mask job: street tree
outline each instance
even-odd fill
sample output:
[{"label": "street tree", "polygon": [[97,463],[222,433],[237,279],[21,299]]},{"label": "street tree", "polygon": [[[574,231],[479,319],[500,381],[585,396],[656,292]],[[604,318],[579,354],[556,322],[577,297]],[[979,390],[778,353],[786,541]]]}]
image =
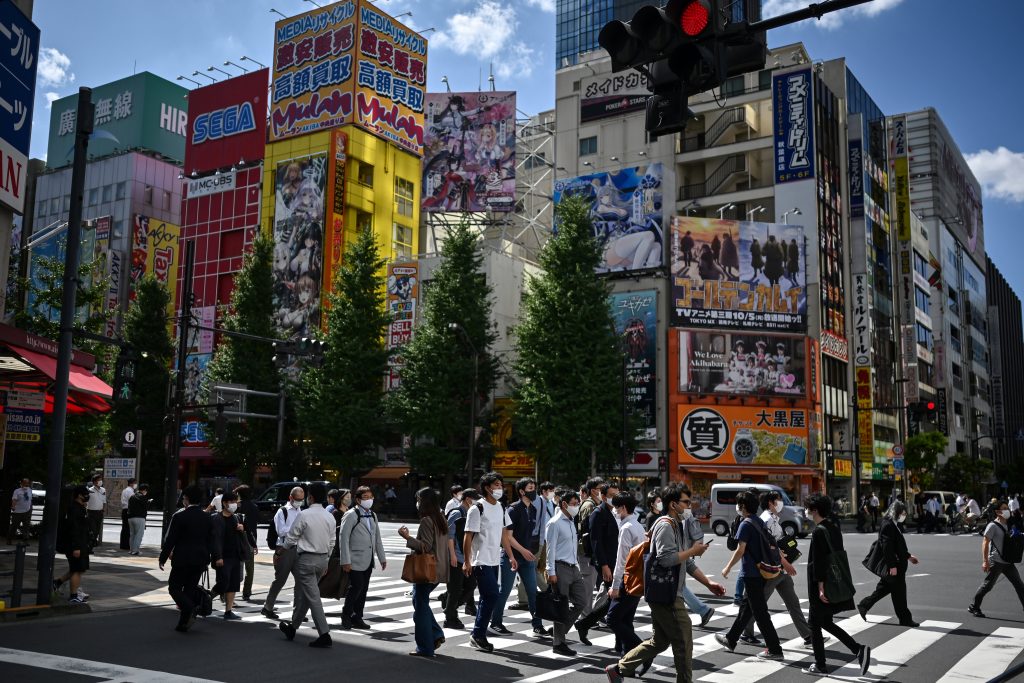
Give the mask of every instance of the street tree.
[{"label": "street tree", "polygon": [[541,472],[575,481],[612,464],[622,435],[622,355],[609,303],[610,290],[606,281],[595,274],[602,258],[600,246],[594,238],[588,210],[582,200],[572,199],[558,205],[558,232],[546,243],[539,260],[544,274],[529,279],[515,333],[517,389],[516,406],[518,421],[538,460]]},{"label": "street tree", "polygon": [[118,447],[125,432],[133,430],[142,430],[142,450],[140,481],[148,481],[155,498],[160,498],[166,471],[166,432],[164,420],[167,413],[167,395],[174,349],[167,322],[167,308],[171,297],[166,287],[151,274],[147,274],[136,286],[136,297],[124,317],[123,338],[128,346],[121,348],[119,361],[134,361],[135,370],[134,391],[126,398],[120,387],[114,386],[114,410],[110,417],[108,439]]},{"label": "street tree", "polygon": [[938,458],[945,450],[948,444],[948,438],[940,432],[935,431],[921,432],[907,439],[904,445],[904,459],[906,471],[915,477],[917,483],[924,488],[930,488],[934,480],[934,473],[938,463]]},{"label": "street tree", "polygon": [[492,290],[481,270],[483,261],[477,237],[465,221],[450,229],[441,250],[441,262],[434,271],[430,287],[426,291],[421,322],[412,339],[400,352],[404,362],[401,372],[401,385],[388,396],[389,412],[402,432],[413,437],[413,446],[409,456],[410,465],[420,471],[441,474],[465,472],[470,438],[474,439],[476,453],[474,470],[483,465],[479,445],[483,442],[479,429],[489,424],[488,411],[477,409],[472,437],[470,433],[471,397],[476,406],[483,406],[497,380],[498,364],[490,349],[497,336],[490,318]]},{"label": "street tree", "polygon": [[992,462],[984,458],[975,458],[965,454],[957,453],[951,457],[940,469],[939,482],[946,490],[965,491],[976,497],[982,495],[984,484],[991,475],[993,470]]},{"label": "street tree", "polygon": [[383,410],[384,382],[389,356],[386,339],[389,317],[385,307],[384,259],[372,231],[366,228],[360,232],[357,240],[348,250],[343,264],[335,277],[326,315],[327,333],[322,367],[306,367],[298,384],[297,412],[303,431],[312,440],[312,452],[321,462],[331,465],[348,477],[372,466],[376,459],[374,448],[383,441],[386,433]]},{"label": "street tree", "polygon": [[[273,242],[270,236],[258,232],[237,276],[231,298],[229,312],[222,322],[223,329],[268,338],[279,338],[273,320],[273,272],[272,268]],[[280,388],[280,374],[274,363],[272,349],[267,342],[231,337],[224,334],[208,367],[206,377],[207,388],[218,383],[244,384],[248,389],[276,393]],[[272,420],[249,418],[243,422],[229,422],[221,439],[214,432],[213,447],[216,454],[235,467],[237,476],[244,481],[249,481],[258,463],[265,462],[276,463],[277,424]],[[248,397],[246,406],[249,413],[274,414],[278,412],[277,399],[268,397]]]}]

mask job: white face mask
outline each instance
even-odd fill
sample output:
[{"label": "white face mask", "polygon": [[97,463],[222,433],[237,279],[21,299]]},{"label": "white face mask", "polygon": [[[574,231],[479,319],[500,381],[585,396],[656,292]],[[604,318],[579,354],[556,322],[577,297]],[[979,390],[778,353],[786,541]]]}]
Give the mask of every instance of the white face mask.
[{"label": "white face mask", "polygon": [[1007,510],[1000,510],[999,512],[1000,516],[1004,519],[1008,519],[1012,516],[1010,512],[1007,508]]},{"label": "white face mask", "polygon": [[661,513],[663,509],[663,506],[661,501],[656,501],[652,506],[652,510],[656,513]]},{"label": "white face mask", "polygon": [[97,489],[98,488],[102,488],[103,484],[103,481],[101,480],[99,481],[97,481],[95,485]]},{"label": "white face mask", "polygon": [[236,503],[229,503],[227,506],[228,511],[233,513],[237,510],[237,506],[238,507]]},{"label": "white face mask", "polygon": [[293,500],[291,503],[294,508],[297,509],[301,508],[303,501],[301,500]]},{"label": "white face mask", "polygon": [[691,510],[689,509],[684,509],[682,513],[682,518],[685,520],[692,518],[693,514]]},{"label": "white face mask", "polygon": [[575,518],[578,513],[580,508],[579,504],[574,506],[567,506],[566,511],[570,518]]},{"label": "white face mask", "polygon": [[737,515],[741,515],[743,514],[743,510],[739,504],[735,505],[735,510]]},{"label": "white face mask", "polygon": [[546,498],[549,502],[553,502],[555,496],[554,492],[548,492],[550,493],[546,494]]},{"label": "white face mask", "polygon": [[497,488],[492,490],[491,494],[496,500],[500,500],[504,494],[503,488]]},{"label": "white face mask", "polygon": [[371,509],[374,503],[374,499],[372,497],[371,499],[361,500],[359,503],[361,507],[368,511]]},{"label": "white face mask", "polygon": [[345,496],[342,501],[342,505],[346,507],[351,507],[352,501],[352,500],[351,496]]},{"label": "white face mask", "polygon": [[812,517],[812,514],[810,510],[806,509],[802,512],[804,512],[804,516],[809,519],[813,518]]},{"label": "white face mask", "polygon": [[907,517],[907,513],[902,513],[898,518],[898,522],[902,524],[903,523],[904,523]]},{"label": "white face mask", "polygon": [[618,519],[620,518],[620,514],[617,508],[612,508],[612,513],[615,518]]},{"label": "white face mask", "polygon": [[772,504],[772,509],[775,514],[781,514],[784,508],[784,505],[782,501],[777,501]]}]

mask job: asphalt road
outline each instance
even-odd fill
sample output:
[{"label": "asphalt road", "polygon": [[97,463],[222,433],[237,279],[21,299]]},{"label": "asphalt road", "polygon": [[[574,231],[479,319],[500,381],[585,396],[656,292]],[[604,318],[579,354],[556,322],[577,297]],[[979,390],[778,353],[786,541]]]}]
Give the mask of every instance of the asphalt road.
[{"label": "asphalt road", "polygon": [[[176,618],[162,582],[167,576],[155,567],[157,533],[148,532],[143,558],[125,558],[108,528],[108,544],[99,551],[85,585],[96,611],[88,615],[0,624],[0,681],[146,681],[174,683],[189,680],[240,681],[280,680],[340,674],[357,679],[448,681],[465,679],[506,681],[604,681],[603,666],[614,661],[610,632],[591,631],[592,647],[571,643],[579,654],[570,660],[551,653],[549,640],[531,635],[527,612],[507,610],[504,622],[515,634],[506,637],[490,636],[497,650],[487,655],[468,648],[468,631],[446,631],[447,642],[433,661],[406,656],[413,647],[412,605],[400,576],[404,544],[396,534],[397,523],[382,523],[389,560],[387,570],[375,573],[366,610],[371,632],[334,630],[332,650],[312,650],[304,645],[316,634],[307,623],[294,642],[287,642],[274,624],[259,615],[259,603],[240,603],[241,622],[222,621],[219,602],[212,617],[199,621],[187,635],[172,631]],[[867,624],[855,612],[841,616],[856,639],[874,648],[872,673],[863,679],[851,668],[840,669],[851,657],[840,645],[830,642],[827,656],[835,678],[929,683],[985,681],[1024,661],[1024,613],[1008,583],[1002,579],[983,605],[989,619],[977,619],[965,610],[981,578],[979,536],[910,536],[910,548],[921,560],[908,577],[911,610],[922,626],[916,630],[897,626],[890,602],[879,603]],[[735,653],[723,651],[712,635],[730,626],[735,608],[728,599],[712,599],[701,586],[697,593],[717,607],[717,613],[706,629],[694,628],[694,680],[739,683],[815,680],[799,672],[811,659],[777,598],[772,600],[773,617],[785,648],[786,663],[760,662],[753,657],[758,649],[740,644]],[[871,592],[874,578],[859,563],[874,536],[849,533],[846,540],[859,596]],[[708,575],[719,575],[729,555],[723,539],[717,539],[699,564]],[[257,563],[255,596],[263,596],[273,574],[267,553],[261,552]],[[676,680],[670,652],[663,654],[646,678],[653,681]],[[650,617],[643,605],[636,621],[642,638],[650,635]],[[324,601],[331,624],[340,624],[340,602]],[[290,584],[278,601],[278,611],[287,612],[291,599]],[[803,575],[795,581],[801,597],[807,589]]]}]

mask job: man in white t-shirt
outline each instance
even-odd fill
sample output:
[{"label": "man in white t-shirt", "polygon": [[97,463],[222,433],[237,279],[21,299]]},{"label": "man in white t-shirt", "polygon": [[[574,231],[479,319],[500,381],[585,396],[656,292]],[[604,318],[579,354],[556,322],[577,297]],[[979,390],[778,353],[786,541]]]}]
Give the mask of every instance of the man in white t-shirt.
[{"label": "man in white t-shirt", "polygon": [[125,550],[130,550],[129,542],[130,538],[130,529],[128,521],[128,502],[135,493],[137,480],[134,478],[129,478],[127,485],[122,491],[120,497],[122,525],[120,537],[120,549]]},{"label": "man in white t-shirt", "polygon": [[220,513],[222,509],[222,500],[224,489],[220,487],[215,489],[215,494],[204,511],[214,514]]},{"label": "man in white t-shirt", "polygon": [[104,512],[106,503],[106,490],[103,486],[102,475],[98,474],[92,478],[92,485],[87,488],[89,495],[86,506],[93,546],[100,545],[102,540]]},{"label": "man in white t-shirt", "polygon": [[504,493],[503,480],[500,474],[492,472],[480,477],[480,490],[485,499],[468,508],[465,528],[463,573],[467,576],[474,575],[479,591],[479,597],[475,624],[470,640],[472,646],[485,652],[492,652],[494,647],[487,639],[486,635],[499,594],[498,576],[501,563],[500,550],[504,548],[513,572],[518,571],[518,564],[511,549],[510,534],[505,533],[506,527],[512,526],[512,521],[499,501]]},{"label": "man in white t-shirt", "polygon": [[8,531],[7,543],[12,545],[14,537],[20,534],[26,543],[30,536],[30,527],[32,507],[32,491],[29,479],[22,479],[20,488],[14,490],[11,501],[11,520]]}]

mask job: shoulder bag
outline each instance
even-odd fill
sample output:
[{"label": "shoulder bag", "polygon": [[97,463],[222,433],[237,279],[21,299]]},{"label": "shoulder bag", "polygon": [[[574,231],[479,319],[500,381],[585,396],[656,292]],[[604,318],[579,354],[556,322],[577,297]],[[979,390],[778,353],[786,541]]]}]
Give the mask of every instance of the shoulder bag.
[{"label": "shoulder bag", "polygon": [[871,545],[867,554],[862,562],[863,566],[877,576],[881,578],[887,574],[887,570],[884,558],[884,555],[881,544],[877,538],[876,538]]},{"label": "shoulder bag", "polygon": [[823,587],[825,595],[829,602],[833,604],[845,602],[851,600],[856,592],[853,582],[846,550],[835,550],[832,544],[830,530],[826,528],[825,533],[826,542],[829,549],[829,558],[826,578]]},{"label": "shoulder bag", "polygon": [[643,594],[646,601],[650,604],[671,605],[675,603],[682,564],[666,567],[659,564],[654,550],[653,539],[656,528],[661,524],[669,524],[678,538],[678,531],[675,521],[668,517],[659,518],[652,528],[650,551],[644,560],[644,571]]},{"label": "shoulder bag", "polygon": [[[435,554],[433,548],[429,548],[424,552],[416,551],[406,556],[403,567],[402,579],[407,582],[417,584],[430,584],[437,583],[437,566]],[[438,533],[435,529],[435,540]],[[427,523],[425,519],[420,523]]]},{"label": "shoulder bag", "polygon": [[777,578],[782,572],[781,560],[778,547],[775,544],[775,540],[768,531],[766,527],[759,518],[755,521],[750,521],[755,518],[753,516],[744,521],[753,525],[757,531],[761,540],[763,555],[764,559],[757,564],[759,572],[764,580],[771,580]]},{"label": "shoulder bag", "polygon": [[564,624],[568,621],[569,613],[569,606],[567,596],[561,594],[555,585],[550,585],[546,591],[538,593],[536,601],[537,617],[541,619]]}]

